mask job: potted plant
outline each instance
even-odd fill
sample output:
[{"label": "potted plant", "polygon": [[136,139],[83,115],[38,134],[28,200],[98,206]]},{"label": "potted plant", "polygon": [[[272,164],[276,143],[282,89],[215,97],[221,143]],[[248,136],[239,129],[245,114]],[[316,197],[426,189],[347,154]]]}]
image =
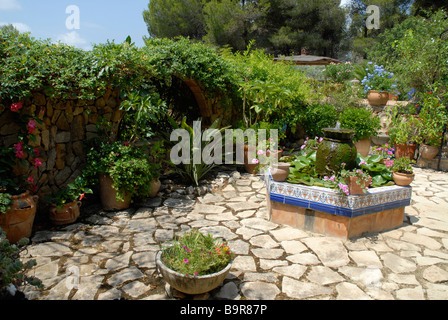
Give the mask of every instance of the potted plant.
[{"label": "potted plant", "polygon": [[356,131],[353,139],[356,146],[357,150],[363,157],[367,157],[369,153],[371,146],[371,136],[377,136],[378,132],[381,128],[381,122],[379,117],[375,115],[369,110],[365,108],[348,107],[344,109],[339,118],[340,123],[342,128],[350,129]]},{"label": "potted plant", "polygon": [[379,66],[372,63],[373,62],[368,62],[366,69],[366,74],[361,83],[364,87],[364,91],[367,95],[368,100],[370,105],[375,106],[382,106],[386,105],[389,99],[389,93],[397,88],[396,82],[393,78],[394,74],[385,70],[383,66]]},{"label": "potted plant", "polygon": [[156,163],[151,163],[149,156],[144,151],[142,147],[131,146],[128,142],[116,142],[103,144],[98,148],[92,148],[87,154],[88,164],[85,170],[86,176],[94,183],[99,181],[101,202],[104,210],[122,210],[129,207],[133,197],[148,197],[151,193],[151,186],[154,179],[158,177],[161,165]]},{"label": "potted plant", "polygon": [[395,159],[393,165],[391,169],[393,173],[393,178],[395,183],[400,186],[408,186],[411,184],[415,177],[415,175],[413,171],[413,167],[410,165],[416,161],[411,160],[407,157],[400,157],[402,158]]},{"label": "potted plant", "polygon": [[91,194],[93,193],[92,189],[86,187],[87,181],[83,177],[78,176],[73,183],[68,184],[66,188],[57,192],[55,195],[47,198],[47,202],[50,203],[50,207],[49,211],[50,215],[50,221],[56,225],[65,225],[73,223],[79,218],[80,214],[81,201],[84,199],[86,194]]},{"label": "potted plant", "polygon": [[326,78],[338,85],[343,83],[353,78],[353,67],[350,62],[346,62],[346,63],[337,64],[335,63],[331,63],[325,67],[324,71],[323,73]]},{"label": "potted plant", "polygon": [[156,259],[157,268],[164,280],[177,290],[184,293],[194,295],[208,292],[218,287],[224,281],[230,270],[233,258],[233,254],[228,246],[226,242],[212,237],[212,235],[205,235],[197,230],[193,230],[184,234],[170,243],[169,246],[158,252]]},{"label": "potted plant", "polygon": [[421,143],[420,126],[418,118],[415,115],[415,107],[411,106],[407,109],[398,105],[396,105],[389,109],[387,113],[390,120],[390,126],[388,130],[388,134],[390,137],[390,141],[395,147],[395,158],[407,157],[414,160],[417,144]]},{"label": "potted plant", "polygon": [[360,195],[365,194],[372,182],[372,177],[365,171],[361,169],[356,168],[352,170],[346,170],[344,167],[341,171],[340,176],[338,187],[339,187],[340,191],[347,195]]},{"label": "potted plant", "polygon": [[20,250],[30,242],[26,238],[21,240],[16,244],[11,244],[6,236],[6,234],[0,227],[0,300],[25,299],[24,294],[18,291],[19,286],[29,285],[42,288],[42,283],[38,278],[31,276],[27,276],[26,272],[36,265],[36,260],[32,259],[24,263],[20,260]]},{"label": "potted plant", "polygon": [[422,157],[428,160],[431,160],[435,158],[439,152],[442,140],[443,131],[448,119],[446,107],[438,96],[437,91],[433,92],[431,91],[428,93],[424,93],[421,101],[422,105],[419,115],[419,131],[422,141],[420,148],[420,153]]}]

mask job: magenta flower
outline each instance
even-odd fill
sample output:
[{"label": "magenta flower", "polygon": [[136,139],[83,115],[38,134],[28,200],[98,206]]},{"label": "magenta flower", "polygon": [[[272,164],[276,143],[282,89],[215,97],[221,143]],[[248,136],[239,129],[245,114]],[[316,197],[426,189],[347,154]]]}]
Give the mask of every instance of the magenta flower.
[{"label": "magenta flower", "polygon": [[259,164],[259,160],[257,159],[253,159],[252,162],[252,164]]},{"label": "magenta flower", "polygon": [[183,261],[185,264],[189,264],[189,260],[188,259],[184,259]]},{"label": "magenta flower", "polygon": [[37,168],[42,165],[42,163],[40,159],[36,158],[34,161],[34,165],[36,169]]},{"label": "magenta flower", "polygon": [[28,131],[28,135],[29,134],[33,133],[36,129],[37,128],[37,124],[34,120],[30,120],[27,126]]}]

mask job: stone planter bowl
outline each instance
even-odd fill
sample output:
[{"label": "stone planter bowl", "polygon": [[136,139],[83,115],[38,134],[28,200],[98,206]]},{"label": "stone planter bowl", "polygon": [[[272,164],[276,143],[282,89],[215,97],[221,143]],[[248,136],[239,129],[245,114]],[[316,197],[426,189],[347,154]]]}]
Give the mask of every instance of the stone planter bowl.
[{"label": "stone planter bowl", "polygon": [[161,259],[162,251],[159,251],[156,256],[156,263],[157,267],[165,281],[177,290],[186,294],[194,295],[201,294],[208,292],[216,288],[221,285],[227,276],[230,271],[231,267],[231,263],[224,269],[219,272],[210,275],[202,276],[187,276],[178,272],[174,271],[170,269],[163,263]]}]

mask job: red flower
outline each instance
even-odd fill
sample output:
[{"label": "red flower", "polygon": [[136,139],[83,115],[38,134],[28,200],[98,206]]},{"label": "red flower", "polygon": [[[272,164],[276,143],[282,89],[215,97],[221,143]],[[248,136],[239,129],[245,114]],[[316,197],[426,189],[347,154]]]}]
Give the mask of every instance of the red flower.
[{"label": "red flower", "polygon": [[28,135],[29,134],[33,133],[36,129],[37,128],[37,124],[34,120],[30,120],[27,126],[28,131]]},{"label": "red flower", "polygon": [[82,201],[85,197],[85,193],[81,194],[81,195],[79,199],[79,201]]},{"label": "red flower", "polygon": [[17,102],[19,103],[13,103],[10,108],[11,108],[11,111],[16,112],[18,112],[21,108],[22,110],[23,106],[21,102]]},{"label": "red flower", "polygon": [[30,177],[28,177],[27,181],[29,181],[32,185],[34,183],[34,179],[31,175]]},{"label": "red flower", "polygon": [[36,157],[39,157],[40,156],[40,152],[38,148],[33,149],[34,152]]},{"label": "red flower", "polygon": [[16,158],[23,159],[24,157],[23,146],[23,142],[19,142],[19,143],[14,145],[14,149],[16,150],[15,153]]}]

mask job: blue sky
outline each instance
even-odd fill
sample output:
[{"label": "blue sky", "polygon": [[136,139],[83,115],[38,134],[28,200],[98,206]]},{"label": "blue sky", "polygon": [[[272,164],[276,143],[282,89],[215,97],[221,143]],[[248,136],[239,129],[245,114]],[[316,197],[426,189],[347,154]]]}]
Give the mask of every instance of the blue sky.
[{"label": "blue sky", "polygon": [[[129,34],[138,47],[143,45],[143,36],[148,36],[147,29],[141,13],[147,8],[149,0],[65,0],[0,0],[0,25],[7,24],[12,24],[22,32],[31,32],[31,36],[40,39],[50,39],[55,42],[60,41],[87,50],[91,48],[92,43],[104,43],[108,40],[113,40],[117,43],[122,43]],[[79,9],[79,29],[67,29],[66,20],[70,20],[71,14],[66,12],[67,7],[74,5]],[[343,3],[348,0],[342,0]]]},{"label": "blue sky", "polygon": [[[0,25],[7,24],[12,24],[22,32],[31,32],[31,36],[40,39],[50,39],[55,42],[60,41],[84,49],[90,49],[92,43],[104,43],[108,40],[113,40],[117,43],[122,43],[129,34],[138,47],[143,45],[142,37],[148,35],[146,25],[141,14],[147,7],[150,0],[132,0],[128,1],[120,0],[33,0],[0,0]],[[74,21],[70,19],[74,11],[65,12],[70,5],[76,5],[79,9],[79,29],[67,29],[66,20]]]}]

